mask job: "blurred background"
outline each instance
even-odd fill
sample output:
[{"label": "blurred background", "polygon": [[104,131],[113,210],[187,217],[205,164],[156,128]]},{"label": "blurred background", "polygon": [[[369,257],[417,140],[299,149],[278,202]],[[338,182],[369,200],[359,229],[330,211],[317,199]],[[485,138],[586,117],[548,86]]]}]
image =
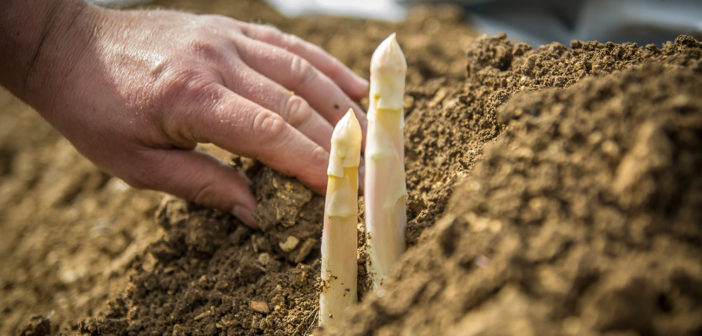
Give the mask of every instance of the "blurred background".
[{"label": "blurred background", "polygon": [[[488,35],[506,32],[512,41],[523,42],[536,46],[556,41],[567,44],[572,40],[625,42],[630,41],[643,45],[651,43],[658,44],[674,39],[678,34],[687,34],[702,40],[702,0],[568,0],[455,0],[451,1],[429,0],[266,0],[285,15],[292,17],[317,14],[395,21],[403,21],[409,7],[420,4],[454,4],[465,10],[467,24]],[[148,0],[90,0],[103,6],[122,7],[148,2]]]}]

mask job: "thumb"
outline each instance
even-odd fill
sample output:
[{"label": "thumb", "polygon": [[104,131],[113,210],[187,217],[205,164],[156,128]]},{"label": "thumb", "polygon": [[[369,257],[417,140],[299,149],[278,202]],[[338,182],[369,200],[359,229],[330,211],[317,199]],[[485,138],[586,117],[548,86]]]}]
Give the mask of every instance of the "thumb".
[{"label": "thumb", "polygon": [[160,190],[207,207],[216,208],[232,213],[244,223],[253,228],[258,228],[252,213],[256,206],[256,201],[250,189],[248,179],[241,173],[231,167],[225,165],[215,158],[205,153],[192,150],[164,149],[151,149],[141,158],[145,159],[134,167],[140,171],[140,183],[136,183],[138,187]]}]

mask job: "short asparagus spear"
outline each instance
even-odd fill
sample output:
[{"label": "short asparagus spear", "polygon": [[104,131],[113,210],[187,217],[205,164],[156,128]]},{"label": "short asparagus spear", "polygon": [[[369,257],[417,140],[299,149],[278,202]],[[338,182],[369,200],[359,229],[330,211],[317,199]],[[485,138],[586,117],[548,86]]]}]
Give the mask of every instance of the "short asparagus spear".
[{"label": "short asparagus spear", "polygon": [[328,178],[322,239],[322,262],[321,269],[322,291],[320,297],[320,325],[329,326],[341,320],[346,308],[357,300],[357,231],[358,195],[358,169],[362,136],[360,125],[354,114],[353,110],[349,109],[345,116],[337,123],[332,135],[329,164],[327,172]]},{"label": "short asparagus spear", "polygon": [[368,126],[365,153],[365,208],[368,256],[368,268],[375,288],[379,287],[405,249],[406,207],[406,184],[405,180],[403,130],[404,123],[403,106],[403,95],[407,65],[403,54],[393,33],[379,45],[372,56],[370,76],[370,97],[368,115]]}]

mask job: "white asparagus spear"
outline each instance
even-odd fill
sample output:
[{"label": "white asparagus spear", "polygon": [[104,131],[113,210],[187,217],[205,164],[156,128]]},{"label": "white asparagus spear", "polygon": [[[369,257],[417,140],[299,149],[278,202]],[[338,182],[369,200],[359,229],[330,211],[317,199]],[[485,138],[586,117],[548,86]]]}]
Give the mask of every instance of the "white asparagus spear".
[{"label": "white asparagus spear", "polygon": [[365,153],[365,208],[368,256],[368,269],[375,288],[379,287],[405,249],[406,207],[406,184],[405,180],[403,130],[404,125],[403,98],[407,65],[403,54],[393,33],[380,44],[372,56],[370,75],[370,96],[368,116],[368,126]]},{"label": "white asparagus spear", "polygon": [[346,308],[357,300],[357,229],[358,199],[358,169],[362,136],[361,127],[352,110],[350,109],[335,127],[332,136],[329,166],[327,171],[328,177],[321,250],[322,254],[321,276],[322,284],[322,290],[320,296],[320,326],[330,326],[341,320]]}]

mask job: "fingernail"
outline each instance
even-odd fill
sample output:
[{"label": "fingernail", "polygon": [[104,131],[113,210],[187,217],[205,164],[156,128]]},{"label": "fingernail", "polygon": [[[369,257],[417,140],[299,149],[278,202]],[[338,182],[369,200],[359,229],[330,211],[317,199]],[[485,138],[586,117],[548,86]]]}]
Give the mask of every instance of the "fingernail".
[{"label": "fingernail", "polygon": [[243,222],[243,223],[252,228],[257,229],[259,228],[255,219],[250,210],[240,205],[235,205],[231,213]]}]

